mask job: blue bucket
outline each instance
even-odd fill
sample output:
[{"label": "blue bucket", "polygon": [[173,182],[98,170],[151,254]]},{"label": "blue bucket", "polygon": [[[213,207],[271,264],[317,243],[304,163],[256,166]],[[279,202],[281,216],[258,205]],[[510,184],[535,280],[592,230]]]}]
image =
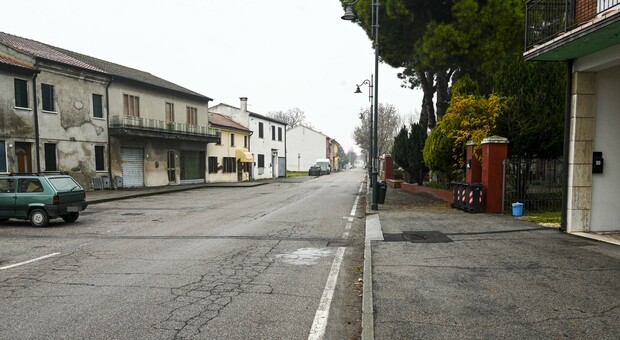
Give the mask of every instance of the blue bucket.
[{"label": "blue bucket", "polygon": [[512,204],[512,215],[515,216],[522,216],[523,214],[523,208],[524,204],[519,202],[517,202]]}]

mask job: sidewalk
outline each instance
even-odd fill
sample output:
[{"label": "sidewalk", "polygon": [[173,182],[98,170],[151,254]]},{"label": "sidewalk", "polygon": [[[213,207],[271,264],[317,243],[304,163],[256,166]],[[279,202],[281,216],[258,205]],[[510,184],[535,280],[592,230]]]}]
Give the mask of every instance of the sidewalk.
[{"label": "sidewalk", "polygon": [[116,200],[147,196],[176,192],[206,188],[239,187],[253,187],[268,184],[274,181],[284,181],[288,179],[275,179],[273,180],[264,180],[244,182],[216,183],[186,184],[153,187],[127,188],[115,190],[96,190],[86,192],[86,201],[90,204],[96,204]]},{"label": "sidewalk", "polygon": [[470,214],[450,208],[449,204],[422,194],[413,194],[388,187],[385,204],[379,206],[378,214],[367,215],[367,248],[365,253],[363,339],[547,339],[558,338],[581,339],[615,339],[620,331],[620,247],[563,233],[557,230],[520,220],[508,215]]}]

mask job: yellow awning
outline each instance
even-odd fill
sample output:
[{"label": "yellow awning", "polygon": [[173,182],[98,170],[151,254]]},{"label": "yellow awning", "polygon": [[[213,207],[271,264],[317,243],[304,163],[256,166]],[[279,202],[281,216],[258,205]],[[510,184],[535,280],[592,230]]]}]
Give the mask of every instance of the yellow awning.
[{"label": "yellow awning", "polygon": [[244,163],[249,162],[249,163],[253,162],[253,156],[250,152],[246,151],[243,149],[237,149],[236,152],[236,158],[241,161],[240,162]]}]

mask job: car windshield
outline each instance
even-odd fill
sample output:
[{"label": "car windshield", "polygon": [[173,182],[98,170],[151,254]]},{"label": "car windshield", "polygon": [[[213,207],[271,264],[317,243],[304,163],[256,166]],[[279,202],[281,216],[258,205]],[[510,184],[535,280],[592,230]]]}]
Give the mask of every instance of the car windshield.
[{"label": "car windshield", "polygon": [[50,183],[52,184],[57,191],[66,191],[81,190],[82,188],[73,178],[69,177],[56,177],[52,178],[49,178]]}]

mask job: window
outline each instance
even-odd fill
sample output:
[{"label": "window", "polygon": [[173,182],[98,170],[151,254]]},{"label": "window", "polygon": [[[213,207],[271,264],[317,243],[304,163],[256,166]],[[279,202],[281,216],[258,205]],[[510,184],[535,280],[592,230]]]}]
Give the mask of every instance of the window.
[{"label": "window", "polygon": [[244,148],[248,148],[248,136],[244,136]]},{"label": "window", "polygon": [[216,173],[218,172],[217,165],[217,157],[213,157],[211,156],[209,157],[208,158],[208,172],[211,173]]},{"label": "window", "polygon": [[280,127],[278,127],[278,141],[282,141],[282,128]]},{"label": "window", "polygon": [[264,159],[264,155],[262,154],[258,154],[258,167],[260,168],[264,168],[264,163],[265,165]]},{"label": "window", "polygon": [[198,124],[197,113],[197,108],[188,106],[187,109],[187,124],[193,125],[197,125]]},{"label": "window", "polygon": [[57,171],[56,156],[56,144],[47,143],[46,142],[44,146],[45,154],[45,167],[46,171]]},{"label": "window", "polygon": [[235,136],[232,132],[230,135],[230,146],[235,146]]},{"label": "window", "polygon": [[131,95],[125,94],[123,96],[123,112],[125,116],[135,116],[139,117],[140,115],[140,110],[139,97]]},{"label": "window", "polygon": [[0,172],[8,172],[7,168],[7,164],[6,149],[5,141],[0,141]]},{"label": "window", "polygon": [[264,138],[263,128],[263,124],[264,123],[260,122],[258,124],[259,136],[257,137],[261,138]]},{"label": "window", "polygon": [[44,190],[39,179],[21,179],[19,182],[19,192],[43,192]]},{"label": "window", "polygon": [[172,103],[166,102],[165,105],[165,117],[166,123],[170,122],[174,122],[174,104]]},{"label": "window", "polygon": [[105,169],[105,157],[104,153],[105,151],[105,147],[103,146],[95,146],[95,170],[98,171],[104,171]]},{"label": "window", "polygon": [[236,158],[234,157],[223,157],[223,173],[235,173],[236,171]]},{"label": "window", "polygon": [[218,137],[220,137],[216,140],[215,144],[217,145],[221,145],[222,141],[222,137],[221,139],[222,134],[221,130],[217,130]]},{"label": "window", "polygon": [[15,102],[15,107],[25,108],[29,108],[28,100],[27,81],[25,80],[15,78],[14,80]]},{"label": "window", "polygon": [[93,116],[96,118],[103,118],[103,106],[102,95],[94,94],[92,95],[93,109]]},{"label": "window", "polygon": [[42,109],[45,111],[55,112],[54,103],[54,87],[53,85],[45,84],[41,84],[42,100]]},{"label": "window", "polygon": [[271,126],[272,130],[271,128],[272,132],[272,140],[276,140],[276,128],[275,126]]},{"label": "window", "polygon": [[6,178],[2,178],[4,179],[0,179],[0,192],[7,193],[14,193],[15,191],[15,180],[11,178],[12,179]]}]

